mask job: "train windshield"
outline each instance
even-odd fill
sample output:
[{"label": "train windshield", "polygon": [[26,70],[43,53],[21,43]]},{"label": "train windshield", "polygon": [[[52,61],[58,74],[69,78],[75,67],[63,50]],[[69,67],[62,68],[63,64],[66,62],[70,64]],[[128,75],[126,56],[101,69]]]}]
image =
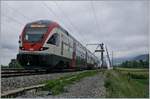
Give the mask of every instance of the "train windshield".
[{"label": "train windshield", "polygon": [[48,28],[44,27],[40,28],[39,27],[35,27],[33,28],[27,28],[25,31],[25,40],[26,40],[30,42],[35,42],[39,41],[43,38],[43,34],[47,32]]}]

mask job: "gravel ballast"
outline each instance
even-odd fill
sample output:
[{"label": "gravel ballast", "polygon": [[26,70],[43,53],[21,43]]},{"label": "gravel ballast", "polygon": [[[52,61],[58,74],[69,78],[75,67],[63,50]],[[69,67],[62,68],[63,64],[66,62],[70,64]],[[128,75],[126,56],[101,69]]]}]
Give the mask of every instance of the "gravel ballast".
[{"label": "gravel ballast", "polygon": [[83,71],[78,71],[80,72],[73,72],[61,73],[57,73],[47,74],[39,75],[23,76],[15,77],[5,78],[1,78],[1,93],[3,93],[7,91],[12,90],[19,88],[24,87],[35,85],[36,85],[46,80],[56,79],[63,76],[68,75],[70,75],[82,72]]},{"label": "gravel ballast", "polygon": [[65,87],[65,92],[62,93],[58,95],[54,96],[49,93],[51,92],[45,91],[39,91],[33,94],[32,92],[24,95],[20,97],[22,97],[27,98],[25,97],[36,98],[34,97],[38,98],[36,97],[41,98],[100,98],[105,97],[105,93],[106,91],[104,85],[104,77],[103,73],[99,72],[101,73],[98,73],[97,75],[89,77],[86,77],[80,80],[80,81],[73,84],[69,85]]}]

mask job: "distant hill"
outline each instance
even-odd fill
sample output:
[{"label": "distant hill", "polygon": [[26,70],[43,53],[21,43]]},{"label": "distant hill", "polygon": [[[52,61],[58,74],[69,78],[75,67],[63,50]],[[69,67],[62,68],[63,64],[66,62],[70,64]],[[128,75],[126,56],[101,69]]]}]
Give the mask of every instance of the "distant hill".
[{"label": "distant hill", "polygon": [[142,54],[144,55],[139,55],[133,58],[132,60],[134,60],[138,61],[139,60],[143,60],[144,61],[149,60],[149,54]]},{"label": "distant hill", "polygon": [[134,60],[137,61],[141,60],[146,61],[144,60],[149,60],[149,54],[141,54],[143,55],[132,56],[134,57],[130,57],[116,58],[114,60],[114,64],[117,65],[122,63],[122,62]]}]

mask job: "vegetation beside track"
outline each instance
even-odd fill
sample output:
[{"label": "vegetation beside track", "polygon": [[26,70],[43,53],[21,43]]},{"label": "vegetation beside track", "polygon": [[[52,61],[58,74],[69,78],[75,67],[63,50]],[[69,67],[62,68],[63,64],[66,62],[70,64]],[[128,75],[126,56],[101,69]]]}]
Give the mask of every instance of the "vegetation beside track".
[{"label": "vegetation beside track", "polygon": [[82,78],[86,77],[93,76],[101,71],[102,70],[87,70],[89,71],[85,71],[78,74],[66,76],[64,77],[62,77],[58,79],[46,81],[46,87],[45,85],[44,90],[48,90],[52,92],[53,95],[55,95],[59,94],[64,91],[65,91],[64,87],[66,86],[74,83],[81,80]]},{"label": "vegetation beside track", "polygon": [[149,68],[149,58],[148,55],[146,60],[133,60],[122,62],[119,66],[126,68],[142,68],[140,69],[145,68]]},{"label": "vegetation beside track", "polygon": [[111,98],[115,97],[124,98],[142,98],[149,97],[149,73],[148,69],[139,69],[133,68],[129,69],[125,68],[115,68],[117,69],[106,71],[105,73],[106,77],[105,84],[106,90],[107,94],[106,92],[106,97],[110,97]]}]

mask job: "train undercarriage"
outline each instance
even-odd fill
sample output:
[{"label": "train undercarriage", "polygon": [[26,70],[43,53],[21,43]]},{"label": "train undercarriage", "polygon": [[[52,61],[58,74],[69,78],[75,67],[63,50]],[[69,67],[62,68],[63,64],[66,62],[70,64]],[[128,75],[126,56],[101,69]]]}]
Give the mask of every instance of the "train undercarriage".
[{"label": "train undercarriage", "polygon": [[39,55],[27,54],[18,54],[17,57],[17,61],[24,67],[22,68],[29,69],[34,69],[32,68],[37,69],[52,69],[56,68],[57,69],[61,69],[70,68],[70,66],[71,60],[60,56],[45,54],[40,55],[38,54]]},{"label": "train undercarriage", "polygon": [[57,69],[73,69],[73,68],[78,70],[83,69],[94,69],[94,68],[93,64],[88,64],[83,60],[78,61],[80,60],[77,57],[76,63],[76,67],[72,67],[71,64],[71,59],[68,59],[64,57],[58,56],[51,54],[37,54],[39,55],[33,54],[18,54],[17,56],[17,60],[22,67],[23,65],[23,68],[28,69],[44,69],[48,70]]}]

